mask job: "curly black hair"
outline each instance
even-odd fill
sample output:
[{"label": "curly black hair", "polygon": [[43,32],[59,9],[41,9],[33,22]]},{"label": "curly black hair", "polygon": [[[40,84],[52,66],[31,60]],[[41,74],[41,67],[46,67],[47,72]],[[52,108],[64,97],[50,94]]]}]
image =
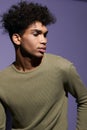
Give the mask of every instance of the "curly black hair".
[{"label": "curly black hair", "polygon": [[24,30],[27,29],[28,26],[37,21],[41,22],[43,25],[47,25],[53,23],[57,22],[56,21],[56,18],[55,17],[49,10],[46,6],[43,6],[40,4],[32,2],[29,3],[25,1],[21,1],[23,2],[20,2],[16,5],[12,5],[10,9],[5,13],[0,17],[2,17],[1,21],[2,25],[3,28],[4,26],[5,32],[8,32],[10,36],[11,37],[14,33],[23,34]]}]

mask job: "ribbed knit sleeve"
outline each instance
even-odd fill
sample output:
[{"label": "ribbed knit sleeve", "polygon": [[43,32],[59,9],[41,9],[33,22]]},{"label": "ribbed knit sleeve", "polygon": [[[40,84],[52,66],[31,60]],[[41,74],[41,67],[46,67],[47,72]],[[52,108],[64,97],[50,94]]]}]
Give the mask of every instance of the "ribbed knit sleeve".
[{"label": "ribbed knit sleeve", "polygon": [[6,130],[5,126],[6,128],[6,117],[5,113],[4,108],[1,103],[0,101],[0,130]]},{"label": "ribbed knit sleeve", "polygon": [[75,67],[74,68],[73,63],[70,68],[68,77],[69,79],[69,87],[70,85],[69,89],[70,93],[76,98],[77,104],[77,123],[76,130],[87,130],[87,88],[84,86],[82,81],[81,80],[81,79],[78,74]]}]

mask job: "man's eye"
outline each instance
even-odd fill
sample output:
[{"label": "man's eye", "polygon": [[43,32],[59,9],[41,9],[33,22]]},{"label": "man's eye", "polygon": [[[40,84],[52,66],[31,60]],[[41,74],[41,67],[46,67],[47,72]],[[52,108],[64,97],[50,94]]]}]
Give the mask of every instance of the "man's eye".
[{"label": "man's eye", "polygon": [[38,36],[38,33],[36,32],[33,33],[34,36]]},{"label": "man's eye", "polygon": [[47,33],[46,34],[45,32],[44,37],[47,37]]},{"label": "man's eye", "polygon": [[44,37],[47,37],[48,31],[44,34]]}]

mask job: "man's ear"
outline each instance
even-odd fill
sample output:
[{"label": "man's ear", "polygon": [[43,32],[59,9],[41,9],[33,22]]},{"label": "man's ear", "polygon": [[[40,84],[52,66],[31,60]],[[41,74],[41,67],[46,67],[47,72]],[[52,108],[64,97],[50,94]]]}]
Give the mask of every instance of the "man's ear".
[{"label": "man's ear", "polygon": [[15,33],[16,34],[13,34],[12,38],[13,42],[17,45],[20,45],[21,43],[21,38],[19,34]]}]

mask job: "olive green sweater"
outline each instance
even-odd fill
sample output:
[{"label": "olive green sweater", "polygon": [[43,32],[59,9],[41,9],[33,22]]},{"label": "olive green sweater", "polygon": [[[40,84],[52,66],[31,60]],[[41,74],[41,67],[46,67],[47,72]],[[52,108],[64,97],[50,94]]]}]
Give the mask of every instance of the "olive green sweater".
[{"label": "olive green sweater", "polygon": [[84,86],[77,73],[72,63],[62,57],[49,54],[45,54],[42,62],[39,66],[34,69],[33,69],[28,72],[21,72],[17,70],[13,64],[8,67],[4,70],[0,72],[0,130],[5,130],[6,125],[6,118],[5,111],[3,106],[6,106],[11,111],[12,117],[12,130],[62,130],[66,130],[68,129],[67,120],[67,110],[68,92],[69,92],[76,98],[77,106],[77,123],[76,130],[87,130],[87,90]]}]

